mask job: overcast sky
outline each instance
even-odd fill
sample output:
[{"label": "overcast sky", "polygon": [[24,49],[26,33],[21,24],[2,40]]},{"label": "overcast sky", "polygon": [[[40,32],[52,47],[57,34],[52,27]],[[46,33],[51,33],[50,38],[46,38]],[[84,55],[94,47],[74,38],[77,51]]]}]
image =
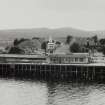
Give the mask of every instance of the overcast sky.
[{"label": "overcast sky", "polygon": [[105,30],[105,0],[0,0],[0,29],[7,29],[26,28],[35,28],[40,27],[55,28],[66,27],[70,27],[82,29],[87,30]]}]

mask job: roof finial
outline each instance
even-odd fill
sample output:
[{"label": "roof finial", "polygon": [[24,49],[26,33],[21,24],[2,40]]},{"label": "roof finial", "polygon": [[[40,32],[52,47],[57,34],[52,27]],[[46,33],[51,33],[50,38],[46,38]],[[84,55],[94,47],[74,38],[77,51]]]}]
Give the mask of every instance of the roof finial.
[{"label": "roof finial", "polygon": [[49,38],[49,42],[53,43],[51,42],[53,42],[51,35]]}]

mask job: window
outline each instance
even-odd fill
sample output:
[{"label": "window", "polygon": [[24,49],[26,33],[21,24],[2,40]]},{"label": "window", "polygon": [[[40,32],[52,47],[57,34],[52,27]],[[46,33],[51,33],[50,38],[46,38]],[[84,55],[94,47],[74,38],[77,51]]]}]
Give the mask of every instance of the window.
[{"label": "window", "polygon": [[75,58],[75,62],[78,62],[78,58]]},{"label": "window", "polygon": [[80,58],[80,62],[83,62],[85,60],[82,58]]}]

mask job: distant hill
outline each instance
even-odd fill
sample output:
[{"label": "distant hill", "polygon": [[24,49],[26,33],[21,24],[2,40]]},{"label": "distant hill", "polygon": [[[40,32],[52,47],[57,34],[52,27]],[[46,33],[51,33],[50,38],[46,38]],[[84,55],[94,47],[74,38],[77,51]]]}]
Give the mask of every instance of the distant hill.
[{"label": "distant hill", "polygon": [[90,37],[95,35],[97,34],[99,38],[105,38],[105,31],[85,31],[77,29],[69,28],[59,28],[55,29],[41,28],[37,28],[33,29],[21,29],[5,30],[0,30],[0,40],[12,40],[16,38],[20,38],[24,37],[25,38],[40,37],[50,37],[48,36],[57,37],[67,37],[65,36],[70,35],[78,37],[87,37],[91,36]]}]

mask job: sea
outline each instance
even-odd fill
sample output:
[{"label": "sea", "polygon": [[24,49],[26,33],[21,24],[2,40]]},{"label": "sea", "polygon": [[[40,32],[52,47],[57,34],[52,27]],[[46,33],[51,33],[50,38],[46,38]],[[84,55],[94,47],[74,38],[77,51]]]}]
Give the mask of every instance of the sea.
[{"label": "sea", "polygon": [[55,82],[49,81],[51,82],[43,81],[37,81],[25,80],[7,79],[1,78],[0,81],[0,105],[105,105],[105,84],[91,83],[87,83],[69,82]]}]

